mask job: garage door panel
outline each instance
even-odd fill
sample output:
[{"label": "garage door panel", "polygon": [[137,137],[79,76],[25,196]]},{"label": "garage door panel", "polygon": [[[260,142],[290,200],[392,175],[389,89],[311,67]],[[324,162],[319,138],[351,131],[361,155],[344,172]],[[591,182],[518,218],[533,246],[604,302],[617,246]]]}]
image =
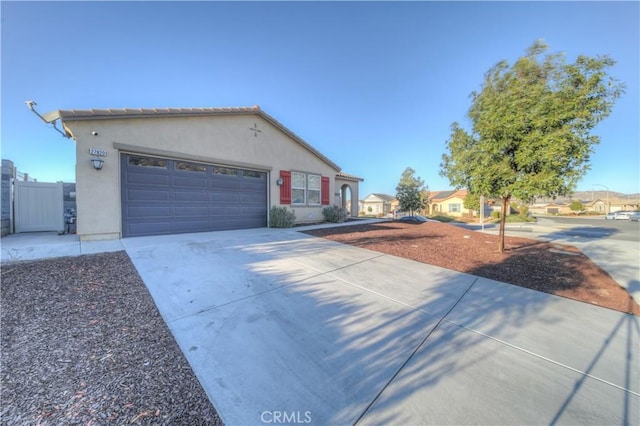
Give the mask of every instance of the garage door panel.
[{"label": "garage door panel", "polygon": [[243,203],[258,203],[263,204],[266,200],[266,199],[262,194],[256,193],[249,193],[243,192],[239,194],[240,196],[240,201]]},{"label": "garage door panel", "polygon": [[147,221],[143,222],[131,222],[127,223],[126,228],[126,232],[122,231],[128,235],[134,235],[139,236],[150,235],[167,234],[171,233],[171,222],[167,221]]},{"label": "garage door panel", "polygon": [[132,185],[139,184],[153,186],[161,186],[166,187],[169,183],[170,176],[166,175],[139,173],[129,173],[127,176],[127,184]]},{"label": "garage door panel", "polygon": [[211,207],[211,212],[212,216],[222,216],[237,217],[241,215],[242,211],[238,205],[230,204],[225,206],[221,205],[216,205]]},{"label": "garage door panel", "polygon": [[140,202],[149,201],[169,201],[170,195],[169,191],[165,189],[159,189],[155,190],[151,189],[140,189],[130,188],[125,191],[125,195],[127,200],[135,200]]},{"label": "garage door panel", "polygon": [[241,181],[237,178],[230,179],[225,177],[220,178],[214,174],[213,186],[213,190],[232,190],[237,191],[241,190]]},{"label": "garage door panel", "polygon": [[203,191],[197,190],[195,191],[181,190],[176,192],[175,190],[173,200],[179,202],[198,202],[209,203],[210,199],[210,193],[207,191]]},{"label": "garage door panel", "polygon": [[210,166],[178,160],[163,159],[130,154],[121,154],[122,210],[123,236],[150,235],[262,227],[267,225],[267,174],[263,172],[243,170],[221,166]]},{"label": "garage door panel", "polygon": [[172,207],[168,204],[163,206],[151,205],[140,205],[128,206],[127,211],[127,216],[130,218],[156,218],[160,217],[167,218],[172,216]]},{"label": "garage door panel", "polygon": [[174,208],[174,216],[177,218],[200,217],[208,217],[210,209],[208,205],[199,206],[189,205],[176,205]]},{"label": "garage door panel", "polygon": [[206,178],[206,176],[197,178],[189,176],[174,176],[173,181],[173,186],[177,188],[200,188],[207,189],[209,184],[209,179]]},{"label": "garage door panel", "polygon": [[211,195],[212,195],[212,200],[214,203],[231,204],[236,204],[241,202],[242,200],[241,194],[238,192],[233,192],[213,191]]},{"label": "garage door panel", "polygon": [[202,219],[200,220],[176,221],[172,222],[172,233],[200,232],[204,229],[210,229],[210,221],[207,219]]}]

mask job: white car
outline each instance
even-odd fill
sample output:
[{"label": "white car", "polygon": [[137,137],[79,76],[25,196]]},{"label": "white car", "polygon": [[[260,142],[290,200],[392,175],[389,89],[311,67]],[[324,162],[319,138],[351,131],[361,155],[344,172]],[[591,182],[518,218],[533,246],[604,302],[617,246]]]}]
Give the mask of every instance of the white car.
[{"label": "white car", "polygon": [[616,220],[629,220],[629,216],[634,212],[622,211],[617,212],[613,213],[614,217],[612,217]]},{"label": "white car", "polygon": [[630,213],[629,218],[630,221],[636,221],[636,222],[640,221],[640,211],[635,211]]}]

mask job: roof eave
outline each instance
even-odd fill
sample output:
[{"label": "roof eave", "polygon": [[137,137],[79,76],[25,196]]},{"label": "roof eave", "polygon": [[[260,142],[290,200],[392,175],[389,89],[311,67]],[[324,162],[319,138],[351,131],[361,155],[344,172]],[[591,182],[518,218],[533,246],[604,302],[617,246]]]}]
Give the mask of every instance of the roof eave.
[{"label": "roof eave", "polygon": [[77,110],[61,110],[55,111],[45,114],[45,117],[51,117],[53,122],[59,118],[64,123],[66,121],[83,121],[140,118],[186,117],[201,116],[242,115],[257,115],[270,123],[279,129],[306,149],[319,159],[337,171],[341,171],[340,167],[286,127],[274,118],[265,112],[258,106],[251,107],[215,108],[171,108],[137,109]]}]

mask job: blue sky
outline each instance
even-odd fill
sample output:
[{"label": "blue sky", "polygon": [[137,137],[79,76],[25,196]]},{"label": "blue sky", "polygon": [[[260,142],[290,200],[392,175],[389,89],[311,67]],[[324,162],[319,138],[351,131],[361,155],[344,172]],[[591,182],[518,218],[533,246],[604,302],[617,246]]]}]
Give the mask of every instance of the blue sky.
[{"label": "blue sky", "polygon": [[361,198],[372,192],[393,194],[404,168],[411,166],[433,191],[451,188],[448,181],[437,173],[452,121],[457,121],[468,128],[469,93],[480,89],[485,71],[501,60],[515,61],[537,39],[544,39],[552,52],[564,52],[569,62],[579,55],[609,55],[618,62],[609,73],[626,84],[626,93],[617,103],[611,115],[594,130],[602,138],[592,158],[592,169],[578,185],[578,190],[609,190],[630,193],[640,192],[639,92],[640,12],[638,2],[164,2],[1,2],[2,158],[14,161],[19,169],[42,181],[75,181],[75,142],[64,138],[36,118],[25,106],[25,100],[35,100],[41,113],[57,109],[251,106],[256,104],[350,173],[363,177]]}]

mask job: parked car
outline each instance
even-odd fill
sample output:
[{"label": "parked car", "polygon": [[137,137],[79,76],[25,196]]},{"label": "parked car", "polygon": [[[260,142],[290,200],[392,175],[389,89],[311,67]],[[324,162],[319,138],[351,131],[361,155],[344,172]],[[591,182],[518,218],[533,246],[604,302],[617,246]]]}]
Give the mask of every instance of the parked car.
[{"label": "parked car", "polygon": [[629,217],[632,212],[630,211],[616,211],[618,212],[613,212],[606,215],[605,218],[607,220],[629,220]]},{"label": "parked car", "polygon": [[618,211],[620,212],[616,212],[616,216],[615,219],[618,220],[629,220],[629,218],[632,212],[630,211]]},{"label": "parked car", "polygon": [[429,220],[425,217],[420,215],[409,215],[396,219],[399,221],[413,223],[423,223],[428,221]]},{"label": "parked car", "polygon": [[640,211],[635,211],[630,213],[629,218],[630,221],[636,221],[636,222],[640,221]]}]

